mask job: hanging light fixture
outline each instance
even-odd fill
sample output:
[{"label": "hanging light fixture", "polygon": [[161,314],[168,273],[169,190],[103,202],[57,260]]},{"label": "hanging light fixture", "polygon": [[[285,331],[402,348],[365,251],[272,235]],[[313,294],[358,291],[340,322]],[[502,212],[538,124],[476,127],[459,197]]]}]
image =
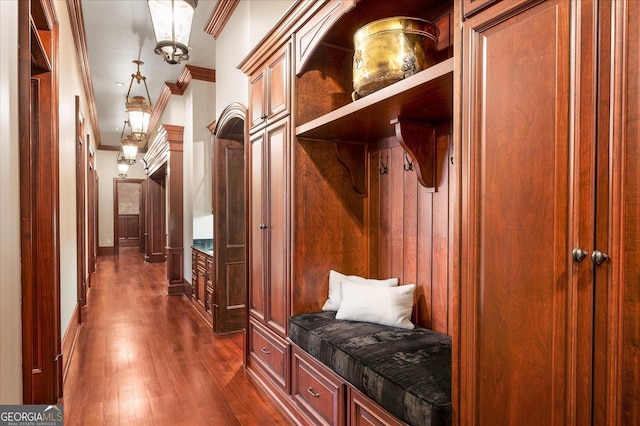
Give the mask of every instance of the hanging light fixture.
[{"label": "hanging light fixture", "polygon": [[[145,64],[139,60],[132,61],[137,65],[137,72],[131,75],[131,82],[126,97],[126,109],[128,116],[128,122],[131,128],[131,134],[139,141],[146,139],[152,108],[150,97],[146,81],[146,77],[140,73],[140,65]],[[147,98],[143,96],[130,96],[134,80],[139,84],[142,81],[145,87]]]},{"label": "hanging light fixture", "polygon": [[124,157],[124,155],[123,151],[120,151],[118,155],[117,162],[119,174],[120,177],[123,178],[127,177],[128,170],[129,166],[136,162],[134,161],[132,162]]},{"label": "hanging light fixture", "polygon": [[156,42],[155,53],[163,56],[164,60],[171,64],[176,64],[183,60],[189,60],[188,47],[193,19],[195,9],[197,5],[197,0],[148,0],[148,6],[150,11]]},{"label": "hanging light fixture", "polygon": [[124,159],[130,162],[130,164],[135,163],[140,142],[138,138],[132,134],[128,135],[125,138],[124,133],[126,128],[129,124],[128,120],[125,120],[122,131],[121,136],[121,142],[122,148],[121,152]]},{"label": "hanging light fixture", "polygon": [[121,140],[122,149],[124,158],[128,161],[135,161],[137,155],[138,147],[138,141],[133,136],[129,135],[127,137]]}]

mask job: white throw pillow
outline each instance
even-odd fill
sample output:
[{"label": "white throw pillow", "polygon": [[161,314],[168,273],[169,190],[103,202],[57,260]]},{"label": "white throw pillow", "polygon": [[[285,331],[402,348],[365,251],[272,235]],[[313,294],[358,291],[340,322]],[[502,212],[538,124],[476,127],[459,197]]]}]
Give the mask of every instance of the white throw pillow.
[{"label": "white throw pillow", "polygon": [[398,286],[398,278],[391,278],[383,280],[369,279],[353,275],[347,276],[333,270],[330,270],[329,277],[329,285],[328,298],[323,307],[322,308],[323,311],[337,311],[340,307],[342,296],[341,285],[342,281],[346,279],[361,284],[365,284],[386,287]]},{"label": "white throw pillow", "polygon": [[368,322],[408,329],[414,329],[414,324],[410,321],[413,305],[415,284],[410,284],[394,287],[385,287],[375,286],[343,280],[342,285],[342,301],[339,309],[336,314],[336,319]]}]

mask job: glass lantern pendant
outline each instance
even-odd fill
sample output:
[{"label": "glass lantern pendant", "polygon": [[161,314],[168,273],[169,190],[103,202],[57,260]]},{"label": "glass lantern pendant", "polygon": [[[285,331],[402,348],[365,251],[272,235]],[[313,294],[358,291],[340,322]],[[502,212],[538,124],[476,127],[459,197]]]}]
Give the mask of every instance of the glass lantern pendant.
[{"label": "glass lantern pendant", "polygon": [[129,135],[125,138],[121,139],[122,150],[124,159],[130,162],[132,161],[135,162],[137,154],[139,141],[137,140],[135,136]]},{"label": "glass lantern pendant", "polygon": [[156,42],[155,53],[161,55],[165,61],[171,64],[176,64],[182,61],[189,59],[188,50],[191,29],[194,15],[194,11],[197,5],[197,0],[148,0],[148,6],[150,11]]},{"label": "glass lantern pendant", "polygon": [[118,156],[117,161],[118,168],[119,174],[120,177],[123,178],[127,177],[128,169],[130,165],[130,162],[124,158],[123,152],[121,151]]},{"label": "glass lantern pendant", "polygon": [[[146,139],[152,108],[150,98],[145,76],[140,73],[140,65],[145,64],[139,60],[132,61],[137,65],[137,72],[131,75],[131,82],[126,97],[126,104],[125,104],[132,135],[139,141]],[[138,83],[143,82],[146,90],[147,98],[143,96],[136,96],[130,97],[134,80]]]}]

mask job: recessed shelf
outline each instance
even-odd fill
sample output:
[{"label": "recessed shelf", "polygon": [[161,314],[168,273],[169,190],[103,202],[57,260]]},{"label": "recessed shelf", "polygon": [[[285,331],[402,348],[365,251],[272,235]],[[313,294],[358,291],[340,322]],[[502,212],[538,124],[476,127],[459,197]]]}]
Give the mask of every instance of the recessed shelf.
[{"label": "recessed shelf", "polygon": [[389,121],[399,117],[403,119],[431,123],[435,123],[451,119],[453,115],[453,58],[449,58],[421,72],[308,122],[296,127],[296,136],[300,138],[330,140],[348,140],[371,141],[395,135],[395,128]]},{"label": "recessed shelf", "polygon": [[31,59],[32,75],[35,75],[51,71],[51,65],[44,44],[32,18],[31,20]]}]

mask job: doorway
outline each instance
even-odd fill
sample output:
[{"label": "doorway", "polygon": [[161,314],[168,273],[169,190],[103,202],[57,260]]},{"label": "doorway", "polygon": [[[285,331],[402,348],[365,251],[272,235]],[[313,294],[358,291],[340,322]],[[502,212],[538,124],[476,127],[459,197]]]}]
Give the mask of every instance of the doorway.
[{"label": "doorway", "polygon": [[144,199],[142,179],[126,179],[116,178],[114,181],[114,251],[117,256],[121,247],[142,247],[144,240]]},{"label": "doorway", "polygon": [[214,331],[219,333],[240,330],[245,326],[246,293],[247,289],[245,188],[244,171],[244,146],[246,110],[241,104],[232,103],[222,113],[214,131],[213,156],[213,197],[215,260],[214,323]]}]

